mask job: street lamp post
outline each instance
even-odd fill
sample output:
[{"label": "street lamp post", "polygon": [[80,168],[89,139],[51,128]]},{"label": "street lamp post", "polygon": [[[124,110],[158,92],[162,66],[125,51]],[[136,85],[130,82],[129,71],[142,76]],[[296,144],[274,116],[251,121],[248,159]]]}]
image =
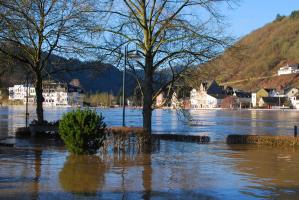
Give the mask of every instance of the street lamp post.
[{"label": "street lamp post", "polygon": [[125,99],[126,101],[125,96],[125,91],[126,93],[125,89],[126,75],[127,56],[128,46],[127,44],[125,47],[125,52],[124,59],[125,59],[124,63],[123,78],[123,82],[122,95],[123,111],[123,127],[125,127]]},{"label": "street lamp post", "polygon": [[125,47],[124,62],[123,79],[122,97],[123,107],[123,122],[122,124],[124,128],[125,126],[125,105],[126,97],[125,99],[126,90],[125,86],[126,78],[126,69],[128,58],[134,59],[137,60],[141,58],[142,58],[142,57],[137,50],[136,48],[136,52],[133,53],[135,54],[130,54],[129,56],[128,47],[129,44],[128,43]]},{"label": "street lamp post", "polygon": [[25,116],[25,120],[26,128],[28,128],[28,120],[29,116],[28,109],[28,102],[29,88],[29,76],[27,72],[26,77],[26,102],[25,113],[26,111]]}]

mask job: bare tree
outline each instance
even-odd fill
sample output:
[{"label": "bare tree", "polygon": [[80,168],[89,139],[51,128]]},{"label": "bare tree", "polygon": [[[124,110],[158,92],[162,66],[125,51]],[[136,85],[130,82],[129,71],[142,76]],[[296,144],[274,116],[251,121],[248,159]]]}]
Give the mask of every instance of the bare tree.
[{"label": "bare tree", "polygon": [[[221,26],[222,17],[216,8],[217,4],[226,4],[230,6],[231,0],[178,0],[174,1],[170,0],[115,0],[113,10],[109,11],[111,20],[106,28],[107,33],[105,35],[106,46],[102,47],[105,51],[110,52],[111,58],[117,56],[121,55],[121,48],[130,43],[142,56],[142,60],[134,61],[130,61],[129,65],[140,85],[143,96],[143,127],[150,135],[151,131],[153,103],[157,95],[174,83],[186,70],[205,62],[219,54],[227,45],[227,38],[223,36]],[[160,82],[159,75],[164,71],[171,75],[167,81]]]},{"label": "bare tree", "polygon": [[38,122],[42,123],[44,119],[43,112],[43,98],[42,94],[43,76],[46,72],[50,57],[54,54],[65,55],[63,56],[83,53],[89,41],[86,34],[91,30],[95,28],[94,17],[94,2],[91,0],[0,0],[0,23],[1,27],[0,38],[0,53],[1,53],[23,64],[26,68],[28,72],[34,74],[35,78],[35,85],[37,105],[36,110]]}]

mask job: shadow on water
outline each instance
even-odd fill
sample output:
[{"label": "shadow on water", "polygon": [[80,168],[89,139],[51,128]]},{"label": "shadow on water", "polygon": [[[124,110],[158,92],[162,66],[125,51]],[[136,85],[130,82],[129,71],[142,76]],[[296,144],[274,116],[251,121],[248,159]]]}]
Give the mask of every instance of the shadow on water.
[{"label": "shadow on water", "polygon": [[40,190],[40,184],[39,186],[41,174],[42,152],[42,150],[38,149],[34,151],[35,160],[34,163],[34,169],[35,175],[33,181],[33,190],[32,188],[33,194],[33,198],[31,199],[38,199],[38,195]]},{"label": "shadow on water", "polygon": [[[4,149],[4,150],[9,150],[10,154],[12,160],[17,159],[17,157],[25,157],[29,159],[24,162],[24,168],[22,169],[19,168],[21,171],[19,175],[13,174],[9,174],[5,177],[0,177],[0,190],[12,190],[19,191],[18,184],[28,184],[27,193],[22,194],[10,195],[5,196],[5,194],[0,194],[0,199],[39,199],[40,187],[40,183],[42,160],[42,149],[37,149],[29,151],[23,151],[15,150],[11,151],[11,149]],[[32,167],[33,171],[30,173],[25,170]],[[0,155],[4,152],[0,151]],[[2,170],[6,170],[3,167]],[[29,173],[32,176],[28,176]]]}]

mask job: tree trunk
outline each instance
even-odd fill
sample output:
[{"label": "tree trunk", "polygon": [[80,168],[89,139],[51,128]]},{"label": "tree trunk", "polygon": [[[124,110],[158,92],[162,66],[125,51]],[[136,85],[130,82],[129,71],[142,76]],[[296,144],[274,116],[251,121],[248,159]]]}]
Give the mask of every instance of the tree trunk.
[{"label": "tree trunk", "polygon": [[152,130],[152,126],[151,128],[152,122],[152,106],[153,100],[152,102],[153,90],[153,69],[152,71],[153,60],[152,56],[147,56],[146,58],[145,69],[144,86],[143,84],[144,89],[143,90],[144,95],[143,100],[143,127],[148,134],[151,134]]},{"label": "tree trunk", "polygon": [[36,82],[35,86],[36,98],[36,104],[37,102],[36,110],[37,118],[39,125],[41,122],[42,124],[44,120],[43,111],[43,103],[44,99],[42,95],[43,91],[42,84],[42,77],[40,72],[36,72]]}]

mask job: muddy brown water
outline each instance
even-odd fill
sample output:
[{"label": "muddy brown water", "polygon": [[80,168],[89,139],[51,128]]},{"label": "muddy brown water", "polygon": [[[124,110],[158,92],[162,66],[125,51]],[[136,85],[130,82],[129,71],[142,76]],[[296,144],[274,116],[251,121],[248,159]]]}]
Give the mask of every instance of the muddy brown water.
[{"label": "muddy brown water", "polygon": [[[109,153],[104,155],[100,154],[92,156],[77,156],[71,155],[61,146],[49,145],[21,140],[13,141],[17,143],[17,148],[0,147],[0,199],[299,199],[299,149],[285,148],[260,147],[252,145],[227,145],[223,142],[227,134],[253,133],[264,134],[292,134],[292,127],[299,120],[299,113],[290,111],[193,111],[194,118],[190,124],[178,119],[178,115],[169,110],[159,110],[154,113],[154,132],[209,135],[213,141],[207,145],[180,142],[162,141],[159,148],[153,152],[127,155]],[[23,108],[0,108],[0,136],[13,135],[13,131],[16,127],[24,125],[22,114]],[[111,110],[102,110],[109,125],[118,125],[122,110],[113,109]],[[127,123],[135,125],[141,122],[140,110],[129,110]],[[52,109],[46,111],[47,117],[53,120],[58,118],[68,109]]]}]

